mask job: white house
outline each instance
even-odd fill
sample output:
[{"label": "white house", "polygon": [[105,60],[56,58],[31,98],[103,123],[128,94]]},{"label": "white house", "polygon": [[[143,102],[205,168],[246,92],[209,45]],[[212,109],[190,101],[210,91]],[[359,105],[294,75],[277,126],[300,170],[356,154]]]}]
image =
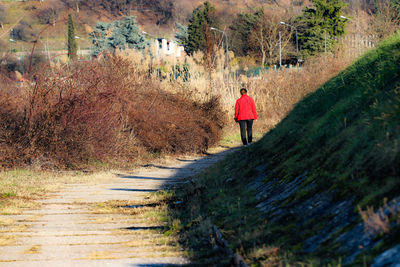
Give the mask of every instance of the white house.
[{"label": "white house", "polygon": [[161,58],[168,57],[172,57],[179,58],[185,56],[184,47],[177,44],[176,42],[161,38],[157,38],[154,42],[154,50],[157,57]]}]

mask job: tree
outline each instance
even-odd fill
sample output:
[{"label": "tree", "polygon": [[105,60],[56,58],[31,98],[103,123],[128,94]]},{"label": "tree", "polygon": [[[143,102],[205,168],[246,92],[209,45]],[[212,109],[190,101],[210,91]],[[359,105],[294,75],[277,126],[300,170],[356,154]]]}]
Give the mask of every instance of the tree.
[{"label": "tree", "polygon": [[45,24],[49,24],[55,26],[57,20],[63,8],[62,4],[60,2],[52,1],[47,3],[47,7],[44,7],[44,8],[37,11],[36,15],[40,23]]},{"label": "tree", "polygon": [[149,46],[149,42],[146,39],[137,25],[135,17],[131,17],[127,16],[120,20],[115,21],[108,23],[103,22],[99,22],[96,26],[94,30],[90,35],[92,39],[94,45],[94,49],[93,54],[96,56],[102,52],[107,51],[114,52],[116,48],[123,49],[127,47],[131,49],[138,49],[143,51],[145,48]]},{"label": "tree", "polygon": [[35,33],[30,23],[24,20],[21,20],[18,24],[13,30],[12,36],[13,34],[13,39],[22,41],[29,42],[33,41],[35,38]]},{"label": "tree", "polygon": [[176,23],[177,29],[177,31],[175,35],[175,38],[178,44],[182,45],[186,44],[188,37],[188,30],[187,26],[185,26],[179,23]]},{"label": "tree", "polygon": [[374,19],[372,25],[374,32],[379,39],[383,39],[392,34],[399,29],[400,21],[400,0],[383,0],[376,3],[376,10],[374,15]]},{"label": "tree", "polygon": [[79,13],[81,8],[81,5],[88,7],[93,7],[92,5],[93,3],[91,1],[87,0],[86,1],[82,0],[63,0],[63,3],[70,9],[75,9],[76,12]]},{"label": "tree", "polygon": [[212,43],[213,35],[210,28],[213,27],[218,27],[218,24],[215,7],[213,6],[207,1],[195,9],[194,10],[190,19],[187,32],[188,32],[188,36],[187,40],[185,44],[185,50],[189,55],[193,54],[196,50],[201,50],[207,54],[210,52],[210,43]]},{"label": "tree", "polygon": [[281,48],[285,55],[288,51],[286,48],[290,45],[290,41],[293,34],[292,29],[280,24],[281,16],[275,12],[266,13],[262,11],[257,20],[254,24],[251,30],[249,37],[249,44],[253,47],[251,48],[261,54],[261,63],[263,67],[266,63],[271,64],[278,62],[279,57],[279,32],[281,32]]},{"label": "tree", "polygon": [[299,34],[298,37],[301,50],[305,56],[314,55],[325,50],[325,46],[329,51],[334,47],[337,42],[334,38],[341,36],[345,33],[345,25],[347,20],[340,17],[342,13],[342,9],[347,5],[341,0],[312,0],[314,8],[307,7],[303,10],[303,14],[299,17],[298,17],[296,22]]},{"label": "tree", "polygon": [[75,30],[73,21],[72,16],[70,13],[68,16],[68,55],[70,59],[75,60],[77,57],[77,45],[75,37]]},{"label": "tree", "polygon": [[157,25],[160,25],[168,23],[168,21],[172,19],[174,15],[175,11],[174,1],[170,0],[160,0],[156,1],[152,0],[154,6],[153,10],[154,10],[157,15],[158,13]]},{"label": "tree", "polygon": [[230,46],[236,55],[241,56],[246,56],[251,52],[252,48],[249,42],[249,38],[253,28],[256,23],[262,14],[262,10],[258,10],[253,13],[239,13],[232,23],[229,27],[230,31]]},{"label": "tree", "polygon": [[79,6],[80,0],[75,0],[75,4],[76,12],[79,13],[79,9],[80,11]]}]

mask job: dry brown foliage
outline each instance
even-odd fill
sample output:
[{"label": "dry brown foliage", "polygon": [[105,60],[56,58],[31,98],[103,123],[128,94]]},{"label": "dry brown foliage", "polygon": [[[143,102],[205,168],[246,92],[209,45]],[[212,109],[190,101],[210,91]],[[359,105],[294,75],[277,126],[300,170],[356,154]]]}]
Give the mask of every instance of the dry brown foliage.
[{"label": "dry brown foliage", "polygon": [[[381,233],[390,233],[392,226],[400,224],[400,205],[395,199],[389,203],[385,200],[384,206],[375,211],[373,207],[367,207],[366,210],[362,210],[360,206],[357,207],[360,214],[364,222],[364,229],[366,234],[374,236]],[[392,219],[395,222],[391,222]]]},{"label": "dry brown foliage", "polygon": [[127,61],[117,56],[110,56],[103,60],[96,60],[71,64],[63,68],[43,68],[42,73],[36,75],[36,81],[31,85],[27,84],[22,88],[1,86],[0,95],[0,166],[5,168],[26,164],[30,165],[40,161],[42,167],[76,168],[92,161],[134,161],[138,155],[145,152],[196,152],[204,150],[218,141],[223,124],[218,100],[215,98],[205,104],[198,104],[183,95],[177,95],[161,91],[159,82],[150,78]]}]

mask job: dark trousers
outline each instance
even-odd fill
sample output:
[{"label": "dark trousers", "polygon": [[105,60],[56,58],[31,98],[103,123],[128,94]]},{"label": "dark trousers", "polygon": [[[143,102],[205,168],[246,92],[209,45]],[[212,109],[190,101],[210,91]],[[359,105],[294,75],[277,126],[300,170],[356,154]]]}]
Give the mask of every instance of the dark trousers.
[{"label": "dark trousers", "polygon": [[[243,145],[247,145],[248,143],[252,143],[252,132],[253,120],[240,120],[239,122],[241,135],[241,139],[243,143]],[[246,129],[247,131],[247,139],[246,136]]]}]

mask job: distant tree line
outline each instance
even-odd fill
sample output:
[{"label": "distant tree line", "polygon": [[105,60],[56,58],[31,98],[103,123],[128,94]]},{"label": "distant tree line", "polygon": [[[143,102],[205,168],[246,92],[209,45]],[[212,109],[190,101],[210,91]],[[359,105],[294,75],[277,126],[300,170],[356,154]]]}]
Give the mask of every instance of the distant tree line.
[{"label": "distant tree line", "polygon": [[[295,62],[296,57],[307,57],[317,55],[322,52],[335,50],[339,36],[345,35],[345,25],[350,21],[355,24],[355,18],[350,17],[345,19],[340,16],[353,10],[357,14],[363,10],[374,20],[370,26],[377,38],[382,39],[399,29],[400,21],[400,0],[311,0],[312,4],[300,10],[302,2],[293,2],[291,7],[295,5],[299,6],[298,11],[272,4],[258,8],[249,8],[237,14],[231,14],[234,10],[230,10],[230,18],[226,17],[228,11],[218,10],[218,5],[214,5],[207,1],[195,8],[186,21],[180,17],[185,14],[178,14],[177,5],[185,4],[185,0],[176,1],[170,0],[50,0],[44,2],[39,6],[32,6],[30,16],[25,17],[15,26],[10,34],[13,39],[27,42],[36,40],[36,32],[32,26],[38,22],[42,24],[55,25],[67,8],[80,12],[80,10],[97,10],[102,12],[106,11],[113,16],[129,16],[133,10],[144,12],[150,12],[155,18],[158,25],[168,24],[172,21],[181,21],[175,24],[177,31],[175,37],[180,44],[184,45],[187,53],[192,54],[197,51],[203,51],[207,58],[211,56],[214,45],[222,45],[225,41],[221,31],[227,34],[229,41],[229,50],[234,52],[237,57],[255,59],[260,65],[269,65],[278,63],[279,51],[279,35],[281,40],[282,57],[285,62]],[[121,47],[122,37],[118,34],[113,41],[107,40],[99,49]],[[7,5],[0,3],[0,28],[8,21]],[[100,23],[95,36],[100,35],[99,29],[108,27],[115,28],[116,24],[112,26]],[[296,29],[298,34],[298,42],[300,50],[300,56],[296,52]],[[212,26],[220,31],[211,30]],[[125,43],[130,45],[130,40]]]},{"label": "distant tree line", "polygon": [[[343,16],[345,10],[349,9],[348,4],[341,0],[311,0],[312,5],[305,7],[300,14],[292,12],[287,9],[277,7],[263,8],[258,8],[237,14],[229,25],[222,26],[216,8],[207,1],[192,11],[188,26],[178,25],[178,32],[175,37],[184,45],[187,53],[192,54],[196,51],[200,50],[207,54],[209,35],[212,26],[229,35],[229,48],[236,56],[256,58],[261,65],[267,65],[276,64],[279,59],[279,37],[280,39],[283,60],[296,63],[295,57],[305,58],[332,51],[337,47],[339,38],[345,34],[345,27],[350,19]],[[381,17],[383,28],[379,38],[383,38],[397,29],[400,24],[400,0],[383,0],[373,3],[369,0],[351,0],[349,5],[361,4],[377,20]],[[299,51],[297,52],[296,43],[298,43]]]}]

